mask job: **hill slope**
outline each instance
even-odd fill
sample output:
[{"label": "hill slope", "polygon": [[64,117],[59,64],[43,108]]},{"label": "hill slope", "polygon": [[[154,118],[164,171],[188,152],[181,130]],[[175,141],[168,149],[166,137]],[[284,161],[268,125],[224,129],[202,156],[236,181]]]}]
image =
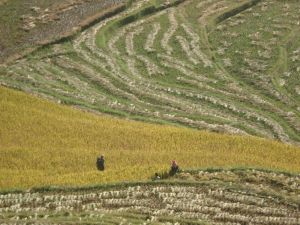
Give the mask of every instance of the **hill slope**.
[{"label": "hill slope", "polygon": [[[205,132],[184,128],[148,124],[117,119],[105,116],[99,116],[52,103],[20,92],[1,87],[0,89],[0,189],[17,188],[26,188],[35,186],[56,185],[78,185],[130,180],[143,180],[148,179],[156,172],[167,170],[172,159],[176,159],[182,168],[230,167],[243,166],[249,166],[296,172],[300,172],[300,152],[299,148],[260,138],[224,135]],[[106,158],[107,171],[103,172],[96,171],[95,160],[98,154],[104,154]]]},{"label": "hill slope", "polygon": [[300,44],[298,40],[299,32],[299,5],[297,1],[263,0],[250,0],[170,1],[166,2],[159,0],[139,1],[126,11],[99,23],[79,35],[75,39],[47,47],[9,66],[0,68],[0,83],[53,98],[67,104],[77,105],[84,108],[117,115],[134,119],[155,122],[174,123],[196,128],[228,133],[249,134],[299,144],[300,140],[300,89],[299,76]]}]

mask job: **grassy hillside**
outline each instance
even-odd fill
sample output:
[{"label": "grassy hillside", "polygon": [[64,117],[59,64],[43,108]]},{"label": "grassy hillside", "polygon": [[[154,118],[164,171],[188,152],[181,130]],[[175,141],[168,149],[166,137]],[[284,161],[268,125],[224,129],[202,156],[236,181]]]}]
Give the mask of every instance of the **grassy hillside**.
[{"label": "grassy hillside", "polygon": [[[99,116],[63,106],[50,102],[16,91],[1,87],[0,94],[0,189],[19,188],[26,188],[34,186],[57,185],[73,185],[92,184],[108,182],[142,180],[149,179],[155,172],[167,170],[172,159],[176,159],[182,168],[228,167],[249,166],[296,172],[300,172],[300,148],[283,144],[278,142],[252,137],[232,136],[199,131],[185,128],[148,124],[117,119],[106,116]],[[98,154],[105,154],[107,170],[103,172],[97,172],[95,165],[95,159]]]},{"label": "grassy hillside", "polygon": [[299,205],[300,177],[295,175],[256,170],[242,170],[229,170],[190,171],[178,174],[174,179],[151,182],[144,182],[110,185],[101,185],[90,187],[36,189],[24,192],[0,193],[0,222],[22,223],[61,224],[93,224],[114,225],[119,224],[134,225],[148,224],[157,225],[187,225],[204,224],[209,225],[250,224],[257,225],[263,224],[276,225],[298,225],[300,221]]},{"label": "grassy hillside", "polygon": [[134,4],[126,11],[95,25],[81,34],[74,40],[50,46],[8,66],[0,68],[0,83],[53,98],[64,103],[133,119],[162,123],[177,124],[200,129],[237,134],[246,134],[275,139],[285,142],[300,144],[300,90],[299,75],[300,45],[298,38],[300,33],[299,22],[300,18],[298,1],[264,0],[250,0],[172,1],[148,0],[143,0]]}]

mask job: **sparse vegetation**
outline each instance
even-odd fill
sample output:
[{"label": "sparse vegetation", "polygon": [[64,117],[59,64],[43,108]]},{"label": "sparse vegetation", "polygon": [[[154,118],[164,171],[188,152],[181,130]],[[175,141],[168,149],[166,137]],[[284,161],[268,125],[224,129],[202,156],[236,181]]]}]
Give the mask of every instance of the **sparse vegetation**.
[{"label": "sparse vegetation", "polygon": [[12,62],[35,50],[40,46],[46,45],[57,41],[75,34],[82,28],[102,17],[104,12],[113,11],[124,3],[118,0],[37,0],[10,0],[6,1],[0,0],[0,63]]}]

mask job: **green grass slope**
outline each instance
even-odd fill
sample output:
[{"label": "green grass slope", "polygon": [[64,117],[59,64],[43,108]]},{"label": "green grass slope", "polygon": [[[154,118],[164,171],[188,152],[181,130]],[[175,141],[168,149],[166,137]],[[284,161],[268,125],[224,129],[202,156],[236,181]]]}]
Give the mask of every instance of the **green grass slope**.
[{"label": "green grass slope", "polygon": [[159,123],[176,124],[200,129],[237,134],[247,134],[274,139],[299,145],[300,137],[300,89],[299,76],[300,44],[298,40],[299,32],[299,5],[297,1],[264,0],[184,1],[152,1],[146,0],[136,2],[126,11],[99,23],[88,29],[73,40],[50,46],[10,65],[0,68],[0,82],[8,86],[55,99],[63,103],[133,119]]}]

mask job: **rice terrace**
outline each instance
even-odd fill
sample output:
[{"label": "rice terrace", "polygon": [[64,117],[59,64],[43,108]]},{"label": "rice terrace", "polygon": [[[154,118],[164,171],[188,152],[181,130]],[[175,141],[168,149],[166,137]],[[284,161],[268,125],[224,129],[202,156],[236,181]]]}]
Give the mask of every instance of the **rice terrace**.
[{"label": "rice terrace", "polygon": [[[0,0],[0,224],[200,224],[230,225],[263,224],[277,225],[300,224],[300,6],[299,0],[60,0]],[[97,170],[96,157],[104,155],[106,169]],[[174,175],[169,172],[171,160],[176,160],[180,166]]]}]

